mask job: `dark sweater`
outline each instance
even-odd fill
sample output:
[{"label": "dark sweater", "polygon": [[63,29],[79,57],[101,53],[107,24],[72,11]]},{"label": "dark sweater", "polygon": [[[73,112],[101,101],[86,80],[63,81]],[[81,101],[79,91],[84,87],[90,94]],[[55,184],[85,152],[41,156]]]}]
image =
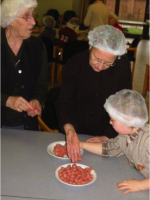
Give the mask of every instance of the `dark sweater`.
[{"label": "dark sweater", "polygon": [[72,124],[76,130],[77,133],[82,134],[86,134],[95,136],[99,136],[104,135],[111,138],[116,136],[117,134],[109,123],[109,117],[105,110],[103,106],[105,102],[106,98],[113,94],[122,89],[132,89],[132,84],[130,64],[126,56],[122,56],[121,59],[116,61],[116,65],[100,72],[95,72],[89,64],[89,49],[71,58],[67,63],[64,69],[62,79],[62,84],[60,92],[58,99],[56,103],[56,109],[60,128],[63,133],[64,131],[63,126],[67,123]]},{"label": "dark sweater", "polygon": [[[1,125],[13,126],[24,125],[25,129],[34,130],[38,130],[38,123],[37,116],[33,117],[29,117],[26,112],[20,113],[10,108],[6,107],[6,102],[9,96],[21,96],[28,101],[35,99],[39,100],[40,104],[42,102],[47,91],[47,63],[46,50],[43,45],[42,41],[32,36],[28,39],[23,41],[23,43],[19,51],[17,56],[15,56],[8,45],[5,35],[5,29],[2,33],[1,50],[2,55],[1,70],[1,110],[2,108],[1,115],[2,113],[1,121]],[[16,67],[15,66],[19,59],[20,61]]]}]

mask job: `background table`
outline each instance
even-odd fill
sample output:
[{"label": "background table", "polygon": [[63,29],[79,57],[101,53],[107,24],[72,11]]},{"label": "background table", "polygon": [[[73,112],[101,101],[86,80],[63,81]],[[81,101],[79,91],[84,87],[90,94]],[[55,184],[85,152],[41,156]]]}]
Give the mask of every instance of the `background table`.
[{"label": "background table", "polygon": [[[1,129],[1,190],[2,200],[22,200],[26,199],[35,200],[39,199],[46,200],[108,200],[106,199],[115,200],[149,200],[149,191],[142,191],[125,195],[123,195],[121,191],[116,190],[116,183],[123,180],[133,178],[141,180],[145,178],[136,171],[129,167],[127,158],[125,156],[109,158],[106,158],[84,151],[82,158],[81,164],[93,167],[97,174],[97,180],[93,184],[80,187],[75,187],[66,185],[58,181],[55,177],[55,171],[59,166],[70,162],[70,160],[63,160],[53,157],[47,153],[46,149],[49,144],[56,141],[61,141],[65,140],[65,136],[60,133],[54,133],[30,131],[8,130]],[[84,141],[91,136],[79,135],[80,140]]]}]

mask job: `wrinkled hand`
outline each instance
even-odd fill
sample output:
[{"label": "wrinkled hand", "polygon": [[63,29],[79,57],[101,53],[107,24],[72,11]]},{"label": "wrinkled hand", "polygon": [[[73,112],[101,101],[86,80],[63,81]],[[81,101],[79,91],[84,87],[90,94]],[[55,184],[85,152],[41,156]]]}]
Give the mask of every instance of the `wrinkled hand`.
[{"label": "wrinkled hand", "polygon": [[11,96],[7,99],[6,106],[7,107],[8,107],[19,112],[31,110],[33,110],[33,108],[31,104],[22,97],[15,97]]},{"label": "wrinkled hand", "polygon": [[109,139],[109,138],[105,136],[101,136],[99,137],[93,137],[86,140],[86,142],[99,142],[108,141]]},{"label": "wrinkled hand", "polygon": [[29,116],[33,117],[37,115],[41,115],[41,106],[38,100],[34,99],[29,102],[33,109],[29,109],[27,112],[28,116]]},{"label": "wrinkled hand", "polygon": [[141,190],[140,185],[141,182],[139,180],[131,179],[127,179],[129,180],[122,181],[116,184],[116,185],[119,191],[120,190],[126,190],[122,193],[124,194],[127,194],[133,192],[140,191]]},{"label": "wrinkled hand", "polygon": [[66,134],[67,145],[67,149],[68,157],[71,158],[72,162],[76,162],[81,160],[81,157],[79,145],[79,140],[77,134],[74,129],[69,129],[67,133]]}]

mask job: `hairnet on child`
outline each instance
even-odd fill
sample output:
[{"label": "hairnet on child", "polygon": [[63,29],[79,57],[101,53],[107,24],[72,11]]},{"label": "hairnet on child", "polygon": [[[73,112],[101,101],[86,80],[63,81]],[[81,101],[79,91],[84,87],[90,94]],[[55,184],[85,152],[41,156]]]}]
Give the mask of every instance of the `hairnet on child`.
[{"label": "hairnet on child", "polygon": [[28,8],[30,7],[34,7],[34,9],[37,5],[37,0],[3,0],[3,2],[1,4],[1,26],[4,28],[8,26],[23,10]]},{"label": "hairnet on child", "polygon": [[68,27],[73,28],[75,29],[79,24],[79,19],[75,17],[73,17],[68,21],[67,25]]},{"label": "hairnet on child", "polygon": [[91,31],[90,30],[88,35],[89,43],[89,44],[94,47],[104,51],[110,53],[114,55],[121,55],[125,54],[126,50],[126,42],[124,34],[118,29],[110,25],[101,25],[95,28]]},{"label": "hairnet on child", "polygon": [[48,27],[54,28],[55,26],[55,21],[53,17],[48,15],[44,17],[43,20],[44,25]]},{"label": "hairnet on child", "polygon": [[109,13],[108,17],[111,17],[115,19],[117,23],[119,21],[119,17],[114,13]]},{"label": "hairnet on child", "polygon": [[148,120],[148,116],[146,104],[144,99],[138,92],[131,90],[125,89],[118,92],[113,95],[109,96],[104,105],[105,108],[109,115],[113,117],[117,120],[124,125],[128,127],[143,127]]}]

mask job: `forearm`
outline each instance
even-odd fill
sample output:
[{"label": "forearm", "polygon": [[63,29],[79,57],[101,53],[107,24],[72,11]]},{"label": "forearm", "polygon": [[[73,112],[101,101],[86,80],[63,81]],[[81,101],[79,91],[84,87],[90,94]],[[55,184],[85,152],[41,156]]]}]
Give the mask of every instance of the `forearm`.
[{"label": "forearm", "polygon": [[95,154],[102,155],[102,143],[98,143],[84,142],[80,142],[80,148],[84,149],[85,150]]},{"label": "forearm", "polygon": [[149,190],[150,188],[150,179],[148,177],[147,179],[141,180],[140,183],[140,187],[142,191],[145,190]]},{"label": "forearm", "polygon": [[67,124],[64,125],[64,129],[67,136],[68,131],[71,130],[75,131],[75,130],[72,124],[67,123]]}]

